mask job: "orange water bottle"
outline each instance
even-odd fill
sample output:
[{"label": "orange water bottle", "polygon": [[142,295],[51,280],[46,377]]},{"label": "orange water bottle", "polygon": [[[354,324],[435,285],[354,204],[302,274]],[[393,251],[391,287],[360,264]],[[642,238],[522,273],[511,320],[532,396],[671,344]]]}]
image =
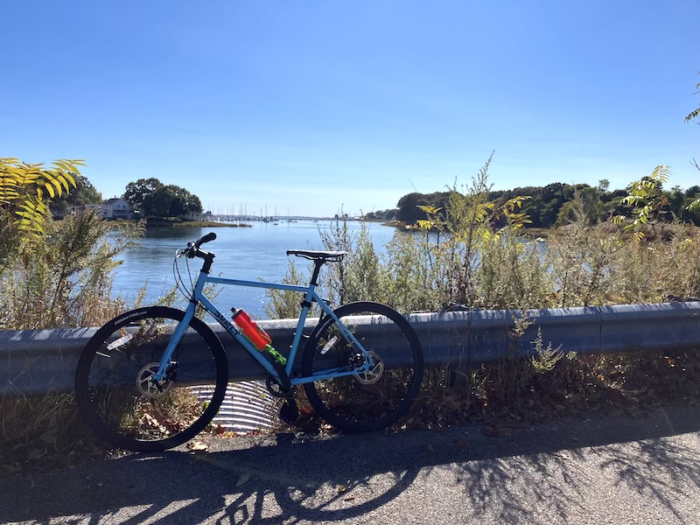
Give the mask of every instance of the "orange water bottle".
[{"label": "orange water bottle", "polygon": [[232,319],[245,335],[258,350],[263,351],[271,344],[272,340],[268,334],[254,322],[244,310],[232,308]]}]

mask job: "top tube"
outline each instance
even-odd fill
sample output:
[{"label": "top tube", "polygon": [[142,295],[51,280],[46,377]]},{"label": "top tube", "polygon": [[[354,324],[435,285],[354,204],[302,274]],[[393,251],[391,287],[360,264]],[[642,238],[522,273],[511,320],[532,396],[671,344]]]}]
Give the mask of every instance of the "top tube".
[{"label": "top tube", "polygon": [[237,286],[257,288],[283,290],[304,293],[308,292],[314,289],[313,285],[306,286],[282,284],[280,283],[272,283],[261,281],[251,281],[207,276],[204,277],[206,282],[231,286]]}]

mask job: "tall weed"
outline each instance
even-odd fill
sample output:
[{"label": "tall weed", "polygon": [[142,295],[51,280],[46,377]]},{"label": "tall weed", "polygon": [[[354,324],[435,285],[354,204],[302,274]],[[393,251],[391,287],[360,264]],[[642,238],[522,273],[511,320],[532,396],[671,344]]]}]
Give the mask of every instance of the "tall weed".
[{"label": "tall weed", "polygon": [[[522,227],[529,219],[520,212],[521,197],[498,205],[488,201],[488,160],[468,186],[452,186],[446,209],[423,207],[426,217],[407,232],[398,229],[380,256],[370,243],[365,223],[358,235],[350,235],[347,225],[338,220],[330,230],[321,233],[326,249],[348,251],[344,264],[327,264],[321,286],[336,304],[365,299],[387,303],[402,312],[439,311],[457,304],[467,309],[482,308],[526,311],[534,308],[597,306],[681,300],[700,296],[700,238],[696,229],[678,223],[650,228],[643,237],[627,233],[622,227],[609,223],[595,224],[579,194],[570,204],[562,227],[552,231],[545,242],[525,238]],[[543,414],[613,405],[622,398],[618,376],[640,378],[645,370],[656,367],[663,357],[652,353],[642,356],[577,356],[562,349],[553,349],[539,335],[534,358],[525,359],[515,351],[499,362],[471,370],[468,362],[426,371],[420,402],[416,403],[413,419],[421,418],[437,426],[466,417],[517,416],[518,410]],[[517,340],[525,326],[517,325],[512,339]]]},{"label": "tall weed", "polygon": [[[266,289],[266,297],[268,301],[264,306],[264,310],[269,319],[294,319],[299,317],[301,306],[302,297],[300,293],[292,291],[286,290]],[[283,284],[303,286],[307,284],[302,273],[298,271],[294,262],[290,261],[289,268],[285,276],[282,280]]]},{"label": "tall weed", "polygon": [[122,299],[112,299],[112,274],[120,263],[115,259],[133,244],[140,234],[138,227],[122,228],[121,236],[111,241],[106,240],[111,226],[91,213],[66,217],[63,221],[49,221],[46,226],[46,233],[41,242],[35,242],[30,253],[20,246],[0,276],[0,330],[10,330],[99,326],[123,310],[126,305]]},{"label": "tall weed", "polygon": [[[0,269],[0,330],[22,330],[100,326],[127,308],[126,300],[111,297],[113,272],[119,264],[117,257],[136,242],[142,232],[138,226],[122,228],[119,236],[110,240],[108,236],[111,226],[91,213],[67,217],[62,221],[46,220],[45,235],[39,239],[33,239],[30,251],[11,228],[6,228],[0,236],[0,245],[12,248],[5,252]],[[72,394],[50,392],[40,397],[20,397],[0,396],[0,462],[10,471],[21,469],[28,464],[69,464],[74,456],[94,453],[101,450],[92,434],[81,423]]]}]

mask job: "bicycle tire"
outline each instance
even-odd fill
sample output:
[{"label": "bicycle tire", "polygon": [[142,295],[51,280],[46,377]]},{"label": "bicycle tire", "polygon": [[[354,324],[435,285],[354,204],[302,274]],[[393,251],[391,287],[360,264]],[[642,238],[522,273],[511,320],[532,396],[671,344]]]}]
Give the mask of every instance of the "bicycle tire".
[{"label": "bicycle tire", "polygon": [[[385,305],[369,302],[356,302],[339,307],[334,312],[343,325],[350,329],[366,350],[379,357],[382,365],[389,359],[389,367],[383,367],[378,379],[371,374],[347,376],[304,384],[306,396],[316,413],[329,423],[344,431],[355,432],[364,432],[376,430],[389,426],[405,414],[417,396],[421,384],[424,367],[423,355],[419,339],[406,319],[395,310]],[[303,376],[310,376],[323,370],[333,370],[348,369],[361,358],[353,346],[339,334],[336,321],[328,315],[314,329],[305,348],[302,364]],[[364,317],[364,323],[360,323],[361,319],[350,319],[358,315]],[[380,373],[376,363],[373,372]]]},{"label": "bicycle tire", "polygon": [[180,344],[173,354],[169,380],[162,383],[159,390],[147,379],[155,370],[176,325],[184,318],[185,312],[167,307],[153,306],[129,311],[106,323],[88,342],[79,359],[75,379],[76,400],[81,414],[89,427],[106,441],[117,447],[133,451],[162,451],[185,443],[207,427],[218,412],[224,397],[228,381],[228,362],[221,341],[201,319],[193,318]]}]

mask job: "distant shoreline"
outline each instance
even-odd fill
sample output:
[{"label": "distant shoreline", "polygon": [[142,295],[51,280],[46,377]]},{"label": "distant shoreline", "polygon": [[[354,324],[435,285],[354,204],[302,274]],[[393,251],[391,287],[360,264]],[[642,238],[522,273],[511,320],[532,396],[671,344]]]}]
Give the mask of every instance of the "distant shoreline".
[{"label": "distant shoreline", "polygon": [[[519,230],[522,236],[535,239],[538,238],[546,239],[555,228],[528,228],[526,227]],[[381,222],[383,226],[387,226],[395,228],[400,231],[415,231],[419,229],[412,224],[407,224],[401,221],[395,220],[388,221],[378,220],[370,220],[366,222]]]},{"label": "distant shoreline", "polygon": [[165,223],[157,222],[153,224],[146,223],[145,225],[148,230],[149,227],[154,228],[169,227],[176,228],[199,227],[215,228],[219,227],[238,228],[236,227],[247,228],[253,227],[251,224],[243,223],[227,223],[208,221],[185,221],[187,222],[169,223]]},{"label": "distant shoreline", "polygon": [[253,224],[243,223],[227,223],[211,221],[171,221],[154,219],[148,220],[129,220],[117,219],[115,220],[106,220],[115,228],[125,225],[133,225],[139,223],[143,225],[146,229],[173,228],[200,228],[204,227],[209,228],[250,228]]}]

